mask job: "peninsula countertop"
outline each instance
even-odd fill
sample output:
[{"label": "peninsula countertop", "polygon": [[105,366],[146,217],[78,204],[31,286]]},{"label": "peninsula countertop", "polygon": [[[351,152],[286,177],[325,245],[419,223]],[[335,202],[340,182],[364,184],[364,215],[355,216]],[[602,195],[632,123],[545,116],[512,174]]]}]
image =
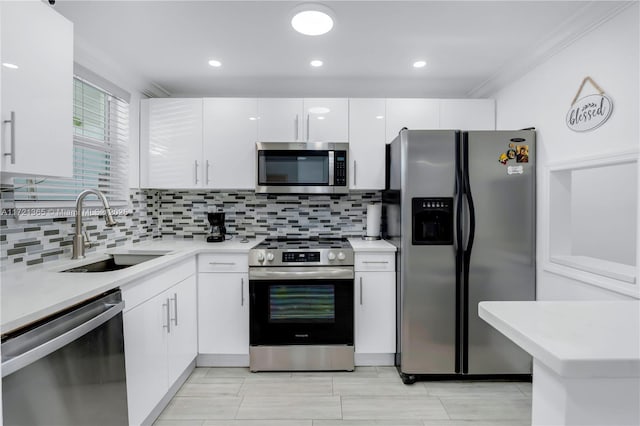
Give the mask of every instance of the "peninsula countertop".
[{"label": "peninsula countertop", "polygon": [[580,378],[606,377],[611,378],[623,378],[640,377],[640,301],[542,301],[480,302],[478,315],[560,376]]}]

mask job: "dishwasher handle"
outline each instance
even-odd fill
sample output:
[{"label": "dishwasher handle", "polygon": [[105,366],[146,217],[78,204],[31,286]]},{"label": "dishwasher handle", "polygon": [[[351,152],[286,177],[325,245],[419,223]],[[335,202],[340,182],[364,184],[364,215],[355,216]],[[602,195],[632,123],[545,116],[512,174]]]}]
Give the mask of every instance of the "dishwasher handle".
[{"label": "dishwasher handle", "polygon": [[[107,322],[123,311],[125,303],[123,300],[116,303],[103,303],[103,306],[107,309],[90,319],[52,338],[48,338],[48,336],[43,336],[40,344],[5,360],[3,358],[2,367],[2,377],[7,376],[45,357],[95,329]],[[14,339],[21,339],[20,335]],[[2,351],[4,354],[5,350],[3,347]],[[45,323],[42,327],[46,327]]]}]

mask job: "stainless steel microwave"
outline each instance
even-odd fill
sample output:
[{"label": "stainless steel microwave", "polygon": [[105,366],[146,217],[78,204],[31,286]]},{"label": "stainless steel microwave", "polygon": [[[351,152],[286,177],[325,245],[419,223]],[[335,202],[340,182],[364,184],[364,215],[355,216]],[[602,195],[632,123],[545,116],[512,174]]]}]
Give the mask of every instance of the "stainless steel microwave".
[{"label": "stainless steel microwave", "polygon": [[312,143],[256,142],[256,193],[294,193],[329,194],[348,193],[348,143],[332,143],[318,142]]}]

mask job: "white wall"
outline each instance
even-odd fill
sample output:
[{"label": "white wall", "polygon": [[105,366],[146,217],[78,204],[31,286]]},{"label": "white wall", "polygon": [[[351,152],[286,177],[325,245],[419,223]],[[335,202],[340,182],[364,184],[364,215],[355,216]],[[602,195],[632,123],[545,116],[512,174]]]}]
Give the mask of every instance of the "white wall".
[{"label": "white wall", "polygon": [[[542,221],[549,209],[541,195],[545,164],[569,161],[591,156],[602,156],[639,149],[639,89],[639,37],[640,10],[637,2],[584,36],[519,79],[495,93],[497,113],[497,129],[515,129],[533,126],[537,127],[538,147],[538,267],[537,290],[539,299],[603,299],[624,297],[609,291],[543,271],[542,251],[546,244],[545,225]],[[597,130],[585,133],[575,133],[565,126],[565,116],[582,80],[585,76],[591,76],[614,101],[614,109],[610,120]],[[584,94],[593,93],[593,89],[587,84]],[[636,192],[634,202],[637,207],[638,196]]]}]

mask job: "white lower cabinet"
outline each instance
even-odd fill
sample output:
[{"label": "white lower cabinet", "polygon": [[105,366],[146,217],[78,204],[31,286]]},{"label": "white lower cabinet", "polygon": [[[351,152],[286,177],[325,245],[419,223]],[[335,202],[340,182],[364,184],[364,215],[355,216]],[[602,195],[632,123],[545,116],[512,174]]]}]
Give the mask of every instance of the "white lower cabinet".
[{"label": "white lower cabinet", "polygon": [[[166,398],[168,393],[180,377],[189,367],[197,356],[196,289],[195,264],[190,262],[144,280],[138,285],[134,284],[122,289],[126,307],[123,317],[129,420],[129,425],[139,425],[144,423],[154,411],[159,411],[158,404]],[[190,275],[182,278],[176,284],[175,277],[190,271]]]},{"label": "white lower cabinet", "polygon": [[[388,265],[395,265],[394,254],[383,254],[384,260],[380,260],[380,254],[356,254],[355,290],[354,294],[355,312],[355,357],[356,365],[393,365],[393,359],[396,348],[396,274]],[[365,271],[358,271],[357,265],[369,265]]]},{"label": "white lower cabinet", "polygon": [[249,352],[249,292],[248,273],[198,273],[198,354],[198,366],[248,366]]}]

